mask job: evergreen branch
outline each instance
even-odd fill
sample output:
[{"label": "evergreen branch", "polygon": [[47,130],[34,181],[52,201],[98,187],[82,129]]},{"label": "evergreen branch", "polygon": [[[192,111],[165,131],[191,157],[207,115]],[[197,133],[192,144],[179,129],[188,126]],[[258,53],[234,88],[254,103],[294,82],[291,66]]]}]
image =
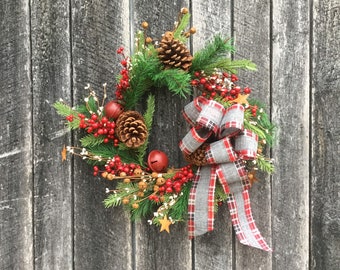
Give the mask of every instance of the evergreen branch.
[{"label": "evergreen branch", "polygon": [[70,129],[78,129],[79,127],[80,119],[79,121],[78,114],[79,112],[73,109],[68,105],[63,102],[59,101],[53,104],[53,106],[56,110],[58,114],[64,117],[71,115],[74,117],[72,122],[68,121],[67,122],[67,127]]},{"label": "evergreen branch", "polygon": [[176,203],[171,206],[169,210],[169,216],[174,220],[178,221],[182,220],[186,220],[187,216],[188,201],[191,187],[192,186],[192,182],[189,182],[182,186],[181,194],[176,201]]},{"label": "evergreen branch", "polygon": [[225,41],[227,40],[222,39],[222,37],[218,35],[219,36],[215,36],[214,40],[209,43],[202,49],[196,53],[194,55],[191,68],[190,69],[192,73],[196,71],[205,70],[207,66],[211,65],[213,64],[223,56],[226,57],[226,54],[234,52],[234,47],[232,46],[230,41]]},{"label": "evergreen branch", "polygon": [[186,42],[187,38],[184,36],[182,34],[189,24],[190,22],[190,17],[191,17],[189,13],[187,13],[182,16],[178,25],[175,31],[174,32],[174,38],[180,40],[182,42]]},{"label": "evergreen branch", "polygon": [[218,59],[213,63],[205,67],[204,72],[208,75],[209,75],[215,72],[216,70],[217,69],[229,72],[235,74],[237,74],[238,70],[241,69],[245,69],[255,71],[256,69],[256,64],[251,61],[246,59],[236,60],[232,60],[228,58],[222,57]]},{"label": "evergreen branch", "polygon": [[151,131],[153,121],[153,117],[155,110],[155,98],[154,96],[150,94],[147,100],[147,107],[146,111],[144,115],[144,119],[149,135],[148,137],[142,146],[138,148],[138,152],[137,159],[139,164],[142,165],[143,165],[144,160],[146,152],[148,146],[149,138]]},{"label": "evergreen branch", "polygon": [[163,70],[159,73],[155,75],[153,79],[154,79],[156,85],[163,86],[164,86],[170,90],[171,92],[184,98],[191,92],[190,84],[191,78],[190,74],[182,70],[178,69],[167,69]]},{"label": "evergreen branch", "polygon": [[91,147],[99,145],[103,143],[105,137],[101,135],[97,137],[96,137],[92,134],[88,134],[80,139],[80,140],[82,147]]},{"label": "evergreen branch", "polygon": [[158,58],[155,54],[148,50],[145,53],[139,52],[135,54],[131,61],[132,68],[130,78],[130,89],[125,92],[124,95],[125,108],[128,110],[134,108],[144,94],[152,87],[153,83],[152,79],[156,74],[160,72],[161,68],[160,67],[160,63]]},{"label": "evergreen branch", "polygon": [[263,156],[262,155],[258,155],[256,161],[257,164],[259,169],[264,172],[271,174],[273,173],[275,169],[272,161],[267,159]]},{"label": "evergreen branch", "polygon": [[[139,220],[143,217],[145,217],[154,211],[151,210],[155,207],[155,203],[148,199],[146,199],[144,200],[139,202],[138,205],[139,205],[138,208],[132,208],[131,213],[131,221],[134,221]],[[148,196],[147,194],[146,196]]]}]

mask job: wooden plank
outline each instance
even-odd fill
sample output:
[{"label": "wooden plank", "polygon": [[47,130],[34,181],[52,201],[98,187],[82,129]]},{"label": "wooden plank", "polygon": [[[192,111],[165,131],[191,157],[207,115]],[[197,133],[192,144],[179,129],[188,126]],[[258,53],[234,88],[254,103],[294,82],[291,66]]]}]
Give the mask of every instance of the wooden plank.
[{"label": "wooden plank", "polygon": [[[72,42],[73,81],[75,102],[79,102],[89,93],[84,88],[88,83],[99,95],[102,90],[102,84],[107,82],[109,91],[108,96],[112,99],[115,83],[115,79],[119,72],[121,59],[116,53],[116,49],[122,46],[129,47],[129,10],[128,1],[92,1],[82,0],[80,1],[71,1],[72,13]],[[74,183],[75,202],[74,211],[74,269],[132,269],[131,244],[131,229],[129,220],[121,208],[105,209],[102,202],[106,198],[105,187],[113,188],[113,183],[92,176],[92,170],[81,160],[75,158]]]},{"label": "wooden plank", "polygon": [[32,186],[33,182],[32,175],[33,168],[32,159],[32,118],[30,52],[30,24],[29,1],[1,1],[0,6],[0,71],[0,87],[1,91],[0,102],[0,122],[2,129],[0,137],[0,168],[1,172],[0,191],[0,269],[8,270],[13,269],[33,269],[34,265],[33,243]]},{"label": "wooden plank", "polygon": [[[251,96],[259,100],[267,106],[267,113],[270,113],[270,11],[270,1],[257,1],[251,2],[250,1],[234,1],[233,19],[234,17],[234,31],[233,31],[236,49],[235,59],[251,59],[257,66],[257,72],[245,71],[239,72],[239,83],[242,87],[249,86],[252,90]],[[250,191],[250,194],[253,216],[262,235],[270,245],[271,235],[271,186],[269,177],[264,174],[256,174],[259,182],[255,183]],[[245,246],[236,241],[235,259],[236,269],[271,269],[271,260],[272,254],[267,252]]]},{"label": "wooden plank", "polygon": [[[192,269],[191,262],[191,245],[187,233],[187,228],[185,223],[170,226],[171,233],[169,235],[165,232],[160,233],[158,227],[148,225],[145,221],[137,224],[136,229],[136,269]],[[150,150],[158,149],[167,153],[171,165],[176,166],[184,165],[183,158],[178,146],[179,140],[185,135],[186,129],[185,122],[180,113],[187,101],[181,100],[165,89],[161,92],[157,90],[155,94],[156,102],[156,110],[150,142]],[[132,8],[134,15],[134,31],[140,28],[139,24],[143,21],[148,21],[150,28],[149,34],[155,39],[160,39],[162,34],[166,31],[173,29],[173,25],[181,8],[188,6],[188,1],[154,1],[140,0],[135,2]]]},{"label": "wooden plank", "polygon": [[[231,222],[228,209],[226,205],[222,205],[215,216],[214,231],[208,233],[202,236],[198,237],[194,240],[194,259],[195,269],[232,269],[233,259],[233,236]],[[227,38],[231,38],[231,6],[229,1],[192,1],[192,16],[193,26],[197,28],[197,32],[193,37],[193,52],[197,51],[203,47],[205,43],[211,40],[215,35],[220,34]]]},{"label": "wooden plank", "polygon": [[52,268],[67,269],[72,269],[73,259],[73,201],[71,167],[71,162],[61,162],[61,150],[63,145],[69,145],[71,136],[64,127],[64,122],[51,106],[56,101],[62,98],[71,105],[71,76],[70,71],[71,63],[69,22],[70,18],[68,2],[62,1],[32,1],[31,5],[32,59],[33,81],[33,121],[34,143],[34,199],[35,269],[48,269]]},{"label": "wooden plank", "polygon": [[272,100],[273,120],[277,125],[277,144],[273,150],[273,154],[277,167],[272,184],[272,199],[273,257],[273,269],[308,269],[309,253],[309,146],[309,40],[310,36],[309,29],[309,9],[308,2],[302,1],[273,1],[272,26]]},{"label": "wooden plank", "polygon": [[338,269],[340,264],[340,204],[338,191],[340,190],[339,175],[340,153],[339,149],[340,135],[339,107],[340,101],[339,95],[340,83],[340,61],[339,57],[340,39],[340,6],[338,1],[334,0],[327,1],[314,1],[313,8],[313,46],[312,50],[313,54],[312,79],[313,83],[312,126],[312,160],[311,164],[312,168],[311,201],[311,233],[311,269]]}]

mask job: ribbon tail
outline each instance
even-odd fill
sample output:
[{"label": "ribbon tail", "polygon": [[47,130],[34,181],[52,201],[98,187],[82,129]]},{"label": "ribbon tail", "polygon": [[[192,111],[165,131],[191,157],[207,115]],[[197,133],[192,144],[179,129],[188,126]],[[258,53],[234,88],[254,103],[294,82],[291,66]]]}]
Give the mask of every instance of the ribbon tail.
[{"label": "ribbon tail", "polygon": [[266,251],[272,251],[259,231],[256,225],[252,215],[248,190],[243,191],[229,194],[228,201],[228,206],[230,213],[232,221],[233,226],[237,237],[242,244],[250,246]]},{"label": "ribbon tail", "polygon": [[188,211],[189,217],[188,221],[189,237],[191,239],[196,236],[201,235],[209,231],[212,231],[214,227],[214,197],[216,178],[216,170],[214,166],[207,166],[203,167],[200,167],[198,171],[192,187],[190,191],[188,206]]}]

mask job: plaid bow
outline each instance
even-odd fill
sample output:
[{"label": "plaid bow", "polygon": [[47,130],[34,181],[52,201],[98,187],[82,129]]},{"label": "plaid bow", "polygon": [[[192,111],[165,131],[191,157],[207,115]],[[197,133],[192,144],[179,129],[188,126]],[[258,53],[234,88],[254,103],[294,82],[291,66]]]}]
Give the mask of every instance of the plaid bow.
[{"label": "plaid bow", "polygon": [[192,127],[180,143],[180,148],[183,153],[189,155],[199,148],[202,144],[213,137],[214,141],[208,145],[205,151],[205,155],[208,165],[199,167],[190,192],[188,206],[189,222],[188,220],[189,237],[192,238],[212,230],[214,226],[214,199],[215,185],[218,177],[225,193],[229,195],[227,201],[234,229],[238,238],[241,243],[267,251],[272,251],[261,235],[253,219],[250,204],[248,189],[250,188],[249,181],[244,165],[243,160],[250,160],[256,157],[258,139],[256,134],[248,130],[244,130],[243,124],[244,120],[244,107],[239,104],[234,104],[226,110],[222,104],[215,101],[207,99],[201,96],[197,98],[192,102],[185,106],[183,112],[183,116]]}]

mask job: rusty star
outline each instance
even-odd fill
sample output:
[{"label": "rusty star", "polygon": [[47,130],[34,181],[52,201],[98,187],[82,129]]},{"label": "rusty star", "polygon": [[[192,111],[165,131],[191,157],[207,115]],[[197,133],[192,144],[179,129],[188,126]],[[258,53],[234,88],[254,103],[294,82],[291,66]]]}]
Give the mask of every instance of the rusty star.
[{"label": "rusty star", "polygon": [[244,94],[239,94],[238,97],[233,100],[229,101],[232,103],[237,103],[242,105],[243,104],[249,104],[249,101],[248,103],[247,99],[249,95],[250,94],[242,95]]},{"label": "rusty star", "polygon": [[163,232],[161,231],[166,230],[169,234],[170,232],[169,226],[173,223],[167,218],[166,214],[162,220],[160,220],[161,226],[160,232]]}]

